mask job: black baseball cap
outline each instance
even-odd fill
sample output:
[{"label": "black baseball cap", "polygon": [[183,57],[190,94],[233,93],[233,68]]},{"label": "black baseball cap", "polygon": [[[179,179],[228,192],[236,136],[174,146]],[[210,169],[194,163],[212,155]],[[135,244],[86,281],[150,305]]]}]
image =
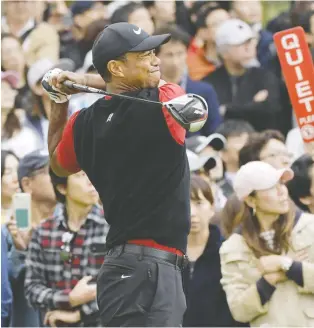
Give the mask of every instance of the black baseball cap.
[{"label": "black baseball cap", "polygon": [[42,168],[48,165],[49,163],[49,155],[47,151],[45,150],[37,150],[28,154],[21,159],[19,163],[18,170],[18,179],[20,184],[22,179],[22,178],[31,176],[33,172]]},{"label": "black baseball cap", "polygon": [[170,40],[171,36],[170,34],[157,35],[151,36],[139,27],[135,25],[124,22],[107,25],[99,35],[95,41],[92,49],[93,61],[94,66],[100,75],[102,75],[108,62],[117,58],[129,52],[142,52],[152,50],[166,43]]},{"label": "black baseball cap", "polygon": [[75,16],[83,13],[88,10],[92,8],[95,4],[93,1],[75,1],[71,7],[70,9],[72,13],[73,16]]}]

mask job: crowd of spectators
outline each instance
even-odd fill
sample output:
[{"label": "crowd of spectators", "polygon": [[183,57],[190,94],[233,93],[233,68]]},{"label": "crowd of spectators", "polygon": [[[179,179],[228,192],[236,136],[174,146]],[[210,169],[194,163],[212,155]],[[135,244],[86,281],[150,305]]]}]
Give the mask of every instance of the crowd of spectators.
[{"label": "crowd of spectators", "polygon": [[[310,51],[314,56],[314,1],[287,1],[290,8],[265,23],[261,1],[192,1],[64,1],[60,0],[30,1],[2,1],[1,26],[1,113],[2,117],[1,152],[1,327],[82,326],[99,326],[95,281],[104,258],[106,237],[109,227],[97,192],[83,171],[66,178],[59,178],[50,171],[47,140],[51,103],[41,86],[41,79],[48,70],[58,68],[80,74],[97,74],[92,61],[92,44],[107,24],[122,22],[134,24],[151,34],[171,33],[172,39],[157,50],[162,79],[180,85],[186,92],[201,95],[208,104],[208,120],[200,132],[187,134],[186,145],[191,174],[191,225],[187,251],[189,263],[183,274],[187,306],[183,326],[231,327],[256,326],[314,326],[314,156],[304,144],[295,119],[273,40],[273,33],[295,26],[303,26]],[[13,216],[13,195],[18,192],[29,193],[31,197],[32,228],[28,231],[19,230]],[[68,115],[89,106],[101,96],[79,92],[71,97]]]}]

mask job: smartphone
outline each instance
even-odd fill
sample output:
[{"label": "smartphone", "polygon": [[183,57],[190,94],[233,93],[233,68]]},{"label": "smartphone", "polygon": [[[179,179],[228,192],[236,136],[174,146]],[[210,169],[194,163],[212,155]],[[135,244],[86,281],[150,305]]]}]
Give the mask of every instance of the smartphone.
[{"label": "smartphone", "polygon": [[31,228],[31,195],[28,193],[17,193],[13,195],[13,211],[14,219],[16,220],[17,226],[20,230],[27,230]]}]

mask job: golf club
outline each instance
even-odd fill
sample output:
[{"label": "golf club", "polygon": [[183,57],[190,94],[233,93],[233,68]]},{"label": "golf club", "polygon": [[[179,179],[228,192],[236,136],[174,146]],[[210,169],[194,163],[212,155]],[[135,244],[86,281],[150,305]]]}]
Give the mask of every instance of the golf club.
[{"label": "golf club", "polygon": [[[89,93],[93,93],[102,94],[107,96],[118,97],[124,99],[142,102],[146,103],[159,104],[166,106],[170,103],[174,104],[172,100],[168,102],[161,102],[134,97],[121,94],[116,94],[112,93],[99,89],[80,84],[67,80],[62,83],[66,86],[66,87],[78,90],[82,92]],[[193,94],[188,94],[184,95],[190,98],[191,102],[186,103],[185,105],[192,105],[192,104],[197,102],[197,99],[198,100],[204,103],[205,102],[203,98],[197,95]],[[181,96],[179,97],[173,99],[176,99],[181,98]],[[206,108],[207,108],[207,104],[205,103]],[[176,102],[174,102],[178,104],[180,103]]]},{"label": "golf club", "polygon": [[199,131],[204,125],[207,119],[208,115],[208,107],[206,102],[201,96],[194,94],[186,94],[175,98],[171,100],[166,102],[162,102],[138,98],[121,94],[116,94],[84,85],[78,84],[71,81],[67,80],[62,83],[67,87],[78,90],[82,92],[100,94],[113,97],[117,97],[123,99],[141,102],[145,103],[156,104],[161,105],[167,108],[172,114],[175,119],[179,122],[183,123],[184,127],[191,132]]},{"label": "golf club", "polygon": [[118,97],[124,99],[131,100],[135,100],[140,102],[158,104],[162,104],[163,106],[163,103],[156,101],[149,100],[145,99],[137,98],[121,94],[116,94],[112,93],[99,89],[80,84],[78,84],[74,82],[66,80],[63,83],[66,87],[78,90],[82,92],[89,93],[103,94],[104,95],[114,97]]}]

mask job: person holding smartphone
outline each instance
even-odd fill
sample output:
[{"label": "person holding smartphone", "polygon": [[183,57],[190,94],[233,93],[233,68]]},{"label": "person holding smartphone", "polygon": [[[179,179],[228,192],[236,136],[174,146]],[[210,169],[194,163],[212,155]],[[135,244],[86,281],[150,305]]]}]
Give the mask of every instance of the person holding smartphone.
[{"label": "person holding smartphone", "polygon": [[52,216],[56,203],[56,199],[51,182],[49,174],[49,159],[47,151],[37,150],[23,157],[20,161],[17,170],[17,178],[21,193],[15,193],[12,198],[12,215],[7,225],[13,244],[10,250],[8,262],[11,268],[10,273],[10,278],[12,287],[13,297],[12,318],[11,323],[13,327],[37,327],[42,325],[39,312],[28,305],[24,293],[25,271],[25,260],[33,228],[37,226],[43,219]]}]

